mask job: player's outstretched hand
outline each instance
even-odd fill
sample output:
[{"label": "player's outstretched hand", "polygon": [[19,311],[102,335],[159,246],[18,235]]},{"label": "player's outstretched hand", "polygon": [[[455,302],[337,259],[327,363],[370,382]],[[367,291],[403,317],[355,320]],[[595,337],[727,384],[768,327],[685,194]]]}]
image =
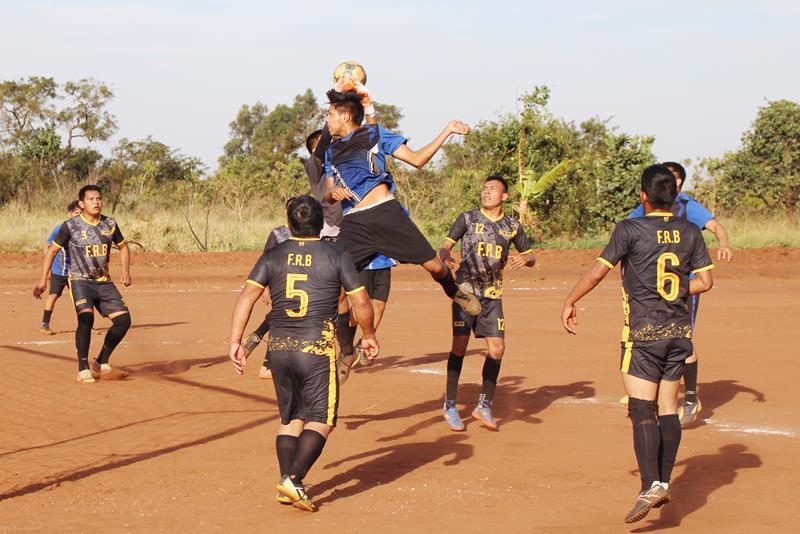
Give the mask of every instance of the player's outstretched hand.
[{"label": "player's outstretched hand", "polygon": [[246,366],[247,359],[243,349],[240,343],[231,343],[230,347],[229,356],[231,360],[235,370],[237,374],[242,375]]},{"label": "player's outstretched hand", "polygon": [[379,344],[377,340],[374,335],[369,337],[365,336],[361,341],[361,345],[367,355],[367,359],[371,361],[377,358],[380,350]]},{"label": "player's outstretched hand", "polygon": [[526,265],[526,259],[520,255],[516,255],[511,257],[510,256],[507,264],[508,268],[513,270],[518,269]]},{"label": "player's outstretched hand", "polygon": [[562,324],[568,334],[572,334],[573,335],[577,334],[576,328],[578,323],[577,320],[577,311],[574,305],[565,305],[562,312]]},{"label": "player's outstretched hand", "polygon": [[333,198],[337,201],[351,200],[353,198],[353,194],[348,189],[341,187],[337,187],[332,189],[331,194]]},{"label": "player's outstretched hand", "polygon": [[456,262],[454,258],[453,258],[449,249],[445,247],[442,247],[439,252],[440,259],[444,262],[446,266],[452,269],[456,267]]},{"label": "player's outstretched hand", "polygon": [[726,260],[730,263],[732,260],[733,255],[732,250],[728,247],[720,247],[717,252],[717,261],[721,261]]},{"label": "player's outstretched hand", "polygon": [[129,273],[123,273],[121,277],[121,281],[123,285],[123,286],[127,287],[131,285],[132,281],[131,277]]},{"label": "player's outstretched hand", "polygon": [[462,135],[467,135],[471,130],[470,126],[466,123],[462,121],[458,120],[453,120],[448,123],[448,129],[450,133]]},{"label": "player's outstretched hand", "polygon": [[37,299],[41,299],[41,295],[45,292],[46,282],[40,282],[40,283],[36,285],[33,289],[33,297]]}]

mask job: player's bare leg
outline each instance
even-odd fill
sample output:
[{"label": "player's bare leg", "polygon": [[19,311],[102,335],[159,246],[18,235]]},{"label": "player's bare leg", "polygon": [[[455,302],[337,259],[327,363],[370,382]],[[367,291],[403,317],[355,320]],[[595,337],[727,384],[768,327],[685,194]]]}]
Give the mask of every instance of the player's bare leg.
[{"label": "player's bare leg", "polygon": [[342,290],[339,297],[336,336],[339,347],[339,354],[336,364],[339,383],[341,386],[348,380],[351,369],[357,358],[354,349],[353,343],[355,336],[356,327],[351,325],[351,309],[344,290]]}]

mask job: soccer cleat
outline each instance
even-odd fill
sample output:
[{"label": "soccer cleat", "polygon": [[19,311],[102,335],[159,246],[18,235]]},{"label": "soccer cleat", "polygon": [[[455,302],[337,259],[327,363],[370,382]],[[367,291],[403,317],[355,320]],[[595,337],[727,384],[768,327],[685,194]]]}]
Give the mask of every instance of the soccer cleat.
[{"label": "soccer cleat", "polygon": [[262,340],[261,336],[259,336],[257,332],[254,331],[242,342],[241,347],[243,350],[245,357],[248,357],[253,351],[259,345]]},{"label": "soccer cleat", "polygon": [[479,315],[481,311],[481,305],[479,299],[474,295],[459,289],[453,298],[453,301],[461,307],[464,312],[470,315],[475,316]]},{"label": "soccer cleat", "polygon": [[[337,374],[340,386],[344,384],[348,380],[350,372],[357,359],[357,358],[354,354],[346,355],[340,354],[336,361]],[[350,360],[349,364],[347,360]]]},{"label": "soccer cleat", "polygon": [[445,400],[444,407],[444,418],[452,431],[460,432],[465,430],[465,427],[459,414],[454,400]]},{"label": "soccer cleat", "polygon": [[698,398],[697,402],[692,402],[684,401],[678,410],[678,414],[681,427],[686,427],[695,421],[702,407],[701,403]]},{"label": "soccer cleat", "polygon": [[361,344],[362,340],[359,340],[354,347],[355,353],[357,357],[354,363],[363,366],[369,366],[372,362],[368,358],[365,350]]},{"label": "soccer cleat", "polygon": [[92,383],[96,382],[95,378],[92,376],[92,372],[88,369],[81,371],[77,374],[77,382],[82,383]]},{"label": "soccer cleat", "polygon": [[652,486],[648,489],[643,491],[639,494],[632,510],[625,516],[625,523],[634,523],[644,518],[649,513],[650,509],[659,507],[669,502],[669,494],[667,489],[658,482],[653,482]]},{"label": "soccer cleat", "polygon": [[491,405],[491,401],[479,401],[476,407],[471,414],[473,418],[477,419],[485,427],[492,430],[497,430],[498,428],[497,424],[492,414]]},{"label": "soccer cleat", "polygon": [[281,504],[289,505],[293,504],[290,498],[280,493],[277,493],[276,497],[276,501]]},{"label": "soccer cleat", "polygon": [[270,369],[264,366],[261,366],[258,377],[260,379],[272,379],[272,373]]},{"label": "soccer cleat", "polygon": [[90,371],[94,379],[98,379],[112,372],[112,366],[107,363],[103,364],[99,364],[96,358],[92,363],[90,367]]},{"label": "soccer cleat", "polygon": [[49,325],[42,325],[40,329],[40,333],[46,335],[54,335],[57,333],[51,329],[50,329]]},{"label": "soccer cleat", "polygon": [[302,486],[296,486],[289,476],[284,476],[279,483],[276,488],[279,494],[289,499],[292,505],[297,508],[303,510],[313,512],[317,510],[316,506],[307,495]]}]

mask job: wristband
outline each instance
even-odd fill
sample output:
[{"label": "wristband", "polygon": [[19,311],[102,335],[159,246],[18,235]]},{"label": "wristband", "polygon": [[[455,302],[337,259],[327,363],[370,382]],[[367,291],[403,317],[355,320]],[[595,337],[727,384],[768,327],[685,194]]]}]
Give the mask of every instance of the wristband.
[{"label": "wristband", "polygon": [[364,107],[364,111],[365,115],[369,117],[373,117],[377,114],[375,108],[373,104]]}]

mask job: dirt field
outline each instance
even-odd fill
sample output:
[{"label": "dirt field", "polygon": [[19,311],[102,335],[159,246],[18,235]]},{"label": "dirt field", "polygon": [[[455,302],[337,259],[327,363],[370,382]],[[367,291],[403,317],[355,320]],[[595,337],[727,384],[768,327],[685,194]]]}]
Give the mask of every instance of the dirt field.
[{"label": "dirt field", "polygon": [[[800,323],[800,250],[739,250],[733,264],[718,265],[715,289],[702,298],[696,344],[700,357],[701,421],[685,432],[673,481],[673,502],[630,528],[622,522],[639,488],[629,422],[617,400],[622,394],[617,368],[622,317],[616,271],[580,305],[579,337],[564,335],[559,323],[560,305],[577,276],[596,256],[591,252],[541,252],[536,269],[510,273],[505,305],[508,339],[496,401],[500,431],[489,432],[468,418],[466,433],[450,433],[441,417],[445,363],[449,349],[449,302],[417,268],[396,269],[389,309],[379,335],[384,351],[374,366],[356,371],[342,391],[339,426],[306,482],[321,511],[313,515],[274,503],[278,475],[273,442],[278,418],[272,382],[256,379],[263,347],[252,356],[245,377],[236,376],[226,357],[230,311],[256,254],[180,255],[134,254],[133,286],[123,291],[135,324],[111,361],[131,374],[127,380],[84,385],[75,383],[74,315],[67,297],[58,303],[51,326],[60,332],[50,338],[38,334],[42,303],[30,297],[38,256],[4,255],[0,259],[2,290],[0,337],[2,412],[0,416],[0,532],[372,532],[582,532],[646,532],[682,528],[684,532],[800,532],[800,508],[795,504],[800,433],[794,382],[800,378],[800,355],[790,334]],[[479,391],[482,343],[473,340],[458,395],[464,417],[470,412]],[[260,304],[251,325],[262,319],[264,307]],[[92,357],[103,339],[93,335]]]}]

